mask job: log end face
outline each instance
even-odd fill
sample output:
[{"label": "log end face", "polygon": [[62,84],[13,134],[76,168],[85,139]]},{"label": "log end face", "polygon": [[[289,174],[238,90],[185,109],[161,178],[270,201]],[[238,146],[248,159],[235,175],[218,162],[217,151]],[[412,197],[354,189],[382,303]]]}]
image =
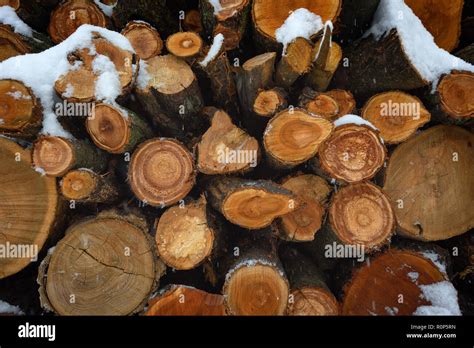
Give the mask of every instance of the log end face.
[{"label": "log end face", "polygon": [[328,291],[322,288],[314,287],[304,287],[304,288],[292,290],[290,294],[291,301],[289,301],[288,310],[288,316],[336,316],[340,314],[340,307],[335,297]]},{"label": "log end face", "polygon": [[166,42],[166,46],[169,52],[178,57],[185,58],[189,57],[193,57],[199,54],[203,47],[203,42],[201,38],[197,33],[191,32],[179,32],[172,35],[168,38]]},{"label": "log end face", "polygon": [[151,58],[160,54],[163,48],[163,42],[158,32],[150,25],[144,22],[137,21],[133,21],[128,23],[126,27],[123,29],[122,33],[130,42],[136,53],[140,59],[146,60]]},{"label": "log end face", "polygon": [[474,103],[472,102],[474,99],[474,73],[466,72],[459,72],[457,73],[453,73],[446,76],[442,79],[438,87],[438,91],[440,98],[442,107],[449,116],[456,120],[466,120],[474,118]]},{"label": "log end face", "polygon": [[0,80],[0,129],[11,131],[21,131],[23,127],[34,121],[35,114],[36,100],[35,96],[32,93],[23,83],[13,80]]},{"label": "log end face", "polygon": [[97,180],[93,173],[87,170],[75,170],[67,173],[63,178],[60,185],[62,195],[69,200],[79,200],[84,199],[90,196],[94,191],[97,187]]},{"label": "log end face", "polygon": [[75,160],[75,156],[72,144],[65,138],[49,136],[42,136],[34,144],[32,157],[34,166],[40,170],[42,169],[47,175],[59,177],[65,174],[73,165]]}]

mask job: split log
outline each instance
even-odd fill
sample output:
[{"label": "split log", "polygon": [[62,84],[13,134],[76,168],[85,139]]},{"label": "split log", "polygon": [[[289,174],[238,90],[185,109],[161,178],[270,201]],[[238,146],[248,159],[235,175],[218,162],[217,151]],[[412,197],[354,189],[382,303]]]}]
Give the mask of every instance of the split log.
[{"label": "split log", "polygon": [[275,76],[275,81],[278,86],[288,89],[294,84],[299,77],[305,74],[309,71],[312,61],[312,44],[304,38],[301,37],[296,39],[288,45],[286,52],[284,52],[281,59],[278,64]]},{"label": "split log", "polygon": [[410,139],[396,148],[392,155],[386,168],[384,189],[394,205],[399,227],[398,232],[404,236],[425,241],[444,240],[464,233],[474,227],[474,212],[471,208],[474,197],[474,188],[472,166],[474,155],[472,148],[474,141],[473,134],[459,127],[442,125],[433,127]]},{"label": "split log", "polygon": [[406,3],[413,11],[417,17],[421,20],[424,26],[433,36],[437,46],[450,52],[456,48],[459,42],[459,38],[461,33],[461,20],[464,0],[447,0],[437,1],[435,5],[429,0],[407,0]]},{"label": "split log", "polygon": [[[205,31],[207,35],[213,37],[219,34],[223,34],[224,38],[224,44],[225,50],[232,50],[237,48],[245,33],[249,19],[251,1],[249,0],[214,1],[206,0],[200,0],[199,4],[202,22]],[[215,7],[214,3],[218,4],[217,8]]]},{"label": "split log", "polygon": [[128,181],[133,192],[138,199],[153,206],[160,206],[162,207],[171,205],[186,197],[195,184],[195,179],[196,175],[193,157],[184,145],[173,139],[163,138],[149,140],[141,144],[133,153],[128,171]]},{"label": "split log", "polygon": [[203,48],[203,42],[201,38],[197,33],[193,32],[178,32],[168,37],[166,41],[166,47],[169,53],[170,53],[177,57],[182,58],[189,61],[196,57],[200,55]]},{"label": "split log", "polygon": [[331,122],[323,118],[308,113],[302,109],[287,109],[278,114],[270,120],[264,133],[263,142],[268,159],[271,165],[277,168],[290,168],[305,162],[316,155],[322,143],[329,138],[333,130],[333,126]]},{"label": "split log", "polygon": [[276,42],[275,31],[282,26],[291,11],[301,8],[305,8],[318,15],[322,18],[323,23],[329,20],[335,22],[341,10],[341,0],[316,0],[312,1],[302,0],[281,0],[277,7],[272,0],[254,0],[252,7],[252,14],[255,33],[255,39],[258,45],[268,50],[278,50],[280,45]]},{"label": "split log", "polygon": [[93,1],[85,0],[67,0],[59,5],[51,14],[51,18],[48,27],[48,31],[53,42],[57,44],[63,41],[76,31],[77,28],[84,24],[88,24],[101,27],[107,27],[107,20],[105,16],[99,8]]},{"label": "split log", "polygon": [[99,148],[113,154],[118,154],[132,151],[135,147],[146,139],[152,137],[153,133],[148,124],[136,114],[121,107],[101,103],[95,105],[93,116],[88,118],[85,123],[87,131],[95,144]]},{"label": "split log", "polygon": [[[62,213],[63,206],[56,187],[56,179],[43,176],[31,169],[31,153],[14,142],[4,138],[0,138],[0,188],[3,197],[0,201],[0,214],[1,218],[0,227],[0,242],[3,247],[2,256],[0,260],[0,280],[22,270],[37,258],[39,252],[47,243],[53,239],[58,231],[56,227],[61,227]],[[8,245],[32,251],[30,255],[17,256],[5,254],[6,250],[10,250]]]},{"label": "split log", "polygon": [[186,31],[190,31],[195,32],[199,34],[202,33],[203,29],[201,19],[201,15],[199,11],[194,9],[193,9],[186,12],[185,17],[183,21],[183,27]]},{"label": "split log", "polygon": [[12,57],[29,53],[36,53],[44,51],[52,46],[52,42],[44,35],[37,32],[33,32],[31,37],[16,33],[7,25],[0,24],[0,62]]},{"label": "split log", "polygon": [[0,132],[1,134],[24,138],[33,138],[41,129],[43,117],[43,110],[39,100],[36,97],[30,88],[26,87],[22,82],[14,80],[0,80]]},{"label": "split log", "polygon": [[212,207],[221,213],[226,219],[232,223],[248,229],[259,229],[269,226],[275,218],[286,214],[293,211],[298,205],[292,192],[270,181],[262,180],[254,181],[232,177],[219,177],[212,181],[207,188],[207,198]]},{"label": "split log", "polygon": [[109,211],[100,213],[97,217],[85,220],[69,227],[64,238],[59,242],[52,253],[44,260],[38,275],[38,282],[40,286],[40,297],[44,308],[60,315],[130,315],[142,311],[148,299],[155,290],[164,268],[157,258],[154,244],[148,233],[148,227],[143,219],[133,215],[125,215]]},{"label": "split log", "polygon": [[349,183],[372,179],[383,166],[387,155],[387,151],[378,134],[370,127],[363,125],[347,124],[335,128],[334,132],[328,140],[323,143],[319,151],[319,164],[324,173],[333,178],[340,181]]},{"label": "split log", "polygon": [[88,169],[79,169],[68,172],[60,182],[60,187],[61,193],[66,200],[82,203],[112,203],[116,202],[120,195],[117,182],[111,175],[100,175]]},{"label": "split log", "polygon": [[337,118],[340,113],[339,106],[336,100],[332,97],[326,94],[317,92],[306,86],[301,93],[299,99],[299,106],[307,110],[308,112],[326,119],[332,121]]},{"label": "split log", "polygon": [[381,136],[386,143],[391,144],[396,144],[404,141],[414,134],[417,130],[430,121],[431,117],[429,112],[418,98],[400,91],[391,91],[375,95],[367,101],[363,108],[361,116],[375,126],[379,131]]},{"label": "split log", "polygon": [[210,175],[221,174],[244,173],[251,170],[257,166],[260,155],[260,151],[258,141],[233,124],[231,118],[224,111],[213,109],[211,119],[211,126],[202,137],[201,141],[197,144],[197,168],[201,173]]},{"label": "split log", "polygon": [[429,285],[446,280],[446,275],[438,269],[432,261],[421,253],[413,251],[394,248],[376,256],[355,272],[351,280],[345,287],[345,294],[342,309],[343,315],[413,315],[418,307],[432,304],[422,296],[420,285]]},{"label": "split log", "polygon": [[286,247],[279,254],[288,278],[291,289],[288,304],[288,315],[293,316],[317,315],[328,316],[340,315],[340,306],[336,299],[327,286],[322,274],[313,262],[303,254],[294,248]]},{"label": "split log", "polygon": [[33,149],[32,158],[34,166],[37,170],[47,175],[55,177],[61,177],[71,170],[81,168],[88,168],[96,172],[101,173],[106,169],[107,163],[107,155],[99,150],[86,141],[73,140],[55,136],[41,136],[34,142]]},{"label": "split log", "polygon": [[148,305],[148,309],[145,314],[147,316],[221,316],[225,315],[225,311],[223,303],[224,299],[222,295],[209,293],[195,288],[181,285],[172,285],[162,290],[159,295],[151,300]]},{"label": "split log", "polygon": [[163,48],[163,42],[158,32],[154,27],[147,23],[142,21],[132,21],[127,24],[121,33],[123,35],[129,40],[137,55],[141,59],[146,60],[156,56],[160,55]]},{"label": "split log", "polygon": [[335,23],[335,39],[345,45],[354,41],[362,36],[370,26],[376,11],[381,0],[343,0],[341,12]]},{"label": "split log", "polygon": [[315,235],[321,227],[326,213],[326,208],[331,189],[325,180],[315,175],[308,174],[304,175],[299,175],[288,178],[282,183],[282,187],[289,190],[294,193],[300,206],[294,211],[283,216],[278,219],[278,236],[284,240],[300,242],[309,241],[313,240]]}]

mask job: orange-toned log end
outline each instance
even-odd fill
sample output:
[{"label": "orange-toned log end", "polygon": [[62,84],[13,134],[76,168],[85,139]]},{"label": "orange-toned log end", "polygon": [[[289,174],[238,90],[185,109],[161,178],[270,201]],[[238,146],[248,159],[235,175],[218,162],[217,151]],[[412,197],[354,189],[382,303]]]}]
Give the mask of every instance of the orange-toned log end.
[{"label": "orange-toned log end", "polygon": [[158,55],[160,55],[163,48],[163,42],[159,34],[156,29],[149,24],[141,21],[132,21],[127,24],[122,33],[130,42],[139,58],[146,60]]},{"label": "orange-toned log end", "polygon": [[88,24],[101,27],[106,27],[107,23],[106,17],[98,7],[92,1],[86,0],[69,0],[63,3],[62,3],[52,12],[50,22],[48,27],[48,31],[54,43],[59,43],[67,38],[79,28],[82,24]]},{"label": "orange-toned log end", "polygon": [[278,268],[270,265],[259,263],[259,260],[249,260],[250,265],[241,264],[240,267],[231,270],[227,275],[223,290],[227,315],[234,315],[264,316],[285,314],[288,300],[289,290],[289,286],[287,281]]},{"label": "orange-toned log end", "polygon": [[48,136],[41,136],[34,144],[32,157],[34,166],[39,170],[43,170],[46,175],[55,176],[62,176],[70,170],[75,161],[75,155],[73,147],[69,140],[60,137]]},{"label": "orange-toned log end", "polygon": [[315,175],[308,174],[291,177],[281,185],[292,192],[296,195],[299,206],[295,211],[287,214],[280,218],[279,231],[280,237],[286,240],[299,241],[309,241],[314,240],[315,233],[320,229],[325,215],[327,199],[331,191],[330,187],[325,180]]},{"label": "orange-toned log end", "polygon": [[[39,252],[48,239],[54,232],[54,227],[60,217],[59,211],[61,206],[57,191],[55,178],[42,176],[31,168],[31,152],[24,149],[13,141],[0,137],[0,191],[2,199],[0,200],[0,244],[3,245],[36,246]],[[0,257],[0,279],[13,275],[25,268],[32,261],[32,257],[6,257]],[[32,247],[27,249],[32,251]]]},{"label": "orange-toned log end", "polygon": [[96,177],[93,172],[83,169],[85,170],[74,170],[67,173],[63,178],[60,185],[61,192],[64,197],[69,200],[81,200],[86,198],[90,196],[97,188],[98,182]]},{"label": "orange-toned log end", "polygon": [[168,38],[166,42],[166,46],[169,52],[174,55],[178,57],[184,58],[193,57],[199,54],[203,47],[203,42],[200,36],[193,32],[179,32],[172,35]]},{"label": "orange-toned log end", "polygon": [[111,153],[122,153],[129,142],[131,131],[129,119],[122,113],[120,109],[108,104],[96,104],[94,110],[94,115],[86,120],[86,127],[88,132],[96,146]]},{"label": "orange-toned log end", "polygon": [[384,164],[386,157],[386,149],[379,136],[372,128],[362,125],[347,124],[337,127],[331,136],[321,147],[319,153],[320,163],[321,167],[328,175],[341,181],[351,183],[366,180],[372,178]]},{"label": "orange-toned log end", "polygon": [[221,22],[225,21],[234,16],[242,11],[244,7],[248,4],[250,0],[225,0],[223,1],[219,1],[221,8],[217,14],[216,15],[217,20]]},{"label": "orange-toned log end", "polygon": [[329,211],[329,218],[332,229],[336,235],[344,244],[351,245],[359,245],[363,246],[366,252],[376,250],[388,243],[395,229],[395,215],[388,197],[383,193],[381,189],[369,182],[364,182],[347,185],[334,194]]},{"label": "orange-toned log end", "polygon": [[281,112],[271,119],[266,128],[263,141],[266,151],[270,156],[283,166],[294,166],[302,163],[316,155],[321,145],[331,134],[333,130],[333,126],[331,122],[323,118],[310,114],[302,109],[286,110]]},{"label": "orange-toned log end", "polygon": [[290,316],[336,316],[340,314],[340,306],[335,297],[328,291],[322,288],[314,287],[304,287],[304,288],[292,290],[290,293],[290,297],[287,314]]},{"label": "orange-toned log end", "polygon": [[36,125],[40,123],[42,118],[38,107],[36,98],[32,91],[21,82],[14,80],[0,80],[0,131],[15,132],[21,133],[21,131],[30,125]]},{"label": "orange-toned log end", "polygon": [[191,287],[180,285],[173,285],[167,289],[157,297],[152,299],[149,304],[148,311],[144,314],[147,316],[221,316],[225,315],[224,302],[223,296],[218,294],[213,294]]},{"label": "orange-toned log end", "polygon": [[343,90],[339,89],[336,89],[325,92],[324,94],[332,98],[336,101],[339,111],[335,118],[338,118],[353,113],[356,106],[356,102],[354,97],[350,91]]},{"label": "orange-toned log end", "polygon": [[379,131],[381,136],[387,144],[396,144],[402,142],[412,135],[421,127],[430,121],[431,117],[429,112],[418,98],[400,91],[392,91],[375,95],[367,101],[362,112],[362,117],[372,123]]},{"label": "orange-toned log end", "polygon": [[201,19],[201,15],[199,11],[194,9],[193,9],[186,12],[185,17],[183,21],[183,26],[186,31],[190,31],[198,33],[201,33],[203,30]]},{"label": "orange-toned log end", "polygon": [[188,270],[196,267],[207,258],[211,254],[215,237],[213,229],[207,224],[206,201],[203,197],[196,202],[188,203],[185,207],[175,206],[170,208],[161,216],[157,222],[156,233],[155,237],[160,258],[164,263],[173,268],[179,270]]},{"label": "orange-toned log end", "polygon": [[9,6],[13,8],[14,10],[18,10],[20,6],[20,0],[0,0],[0,6]]},{"label": "orange-toned log end", "polygon": [[278,112],[287,107],[287,103],[285,95],[278,89],[272,89],[268,90],[263,90],[259,91],[254,101],[253,110],[258,116],[270,118]]},{"label": "orange-toned log end", "polygon": [[130,186],[136,197],[142,201],[154,206],[172,205],[186,196],[190,191],[194,185],[196,176],[193,157],[183,144],[173,139],[162,138],[160,139],[153,139],[141,144],[133,154],[128,173]]},{"label": "orange-toned log end", "polygon": [[21,39],[20,37],[11,30],[9,26],[0,24],[0,62],[12,57],[28,53],[30,49]]},{"label": "orange-toned log end", "polygon": [[323,22],[330,20],[334,23],[341,9],[342,1],[338,0],[316,0],[312,1],[302,0],[281,0],[276,7],[273,0],[255,0],[253,3],[252,15],[254,24],[258,32],[264,36],[275,40],[275,32],[284,22],[288,18],[289,12],[301,8],[305,8],[312,12],[321,16]]},{"label": "orange-toned log end", "polygon": [[198,156],[197,163],[197,167],[200,172],[208,175],[221,174],[228,174],[232,173],[245,172],[253,168],[257,165],[259,154],[259,145],[257,140],[249,135],[244,131],[233,124],[230,116],[221,110],[217,110],[212,119],[211,126],[203,136],[197,147]]},{"label": "orange-toned log end", "polygon": [[474,74],[470,72],[456,72],[445,76],[438,86],[438,91],[442,108],[449,116],[456,120],[466,120],[474,117]]},{"label": "orange-toned log end", "polygon": [[306,109],[311,113],[322,117],[326,119],[331,120],[335,119],[339,113],[339,108],[338,104],[335,99],[327,95],[320,94],[306,104]]},{"label": "orange-toned log end", "polygon": [[439,1],[425,0],[406,0],[406,4],[410,7],[426,28],[433,36],[437,45],[449,52],[456,48],[458,44],[461,31],[461,19],[464,2],[464,0],[443,0]]},{"label": "orange-toned log end", "polygon": [[[420,285],[427,285],[446,280],[444,274],[428,259],[421,254],[413,251],[395,249],[391,249],[384,253],[371,259],[370,264],[366,264],[354,273],[352,280],[346,285],[342,311],[343,315],[412,315],[419,306],[430,305],[422,296]],[[400,304],[399,297],[403,295],[403,300]]]}]

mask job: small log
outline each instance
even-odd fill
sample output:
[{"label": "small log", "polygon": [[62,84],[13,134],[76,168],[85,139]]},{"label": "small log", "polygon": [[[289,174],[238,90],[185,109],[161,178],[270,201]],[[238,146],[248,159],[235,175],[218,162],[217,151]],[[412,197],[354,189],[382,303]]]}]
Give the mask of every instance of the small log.
[{"label": "small log", "polygon": [[345,115],[352,114],[356,107],[356,102],[351,92],[349,91],[338,89],[334,89],[323,93],[326,95],[334,99],[338,105],[339,111],[335,118],[336,119]]},{"label": "small log", "polygon": [[[0,263],[0,279],[16,274],[27,266],[37,258],[40,251],[45,245],[55,237],[57,231],[56,227],[60,227],[63,214],[62,207],[62,202],[56,188],[56,179],[43,176],[31,169],[31,152],[24,149],[13,141],[0,137],[0,160],[2,164],[0,170],[0,189],[3,199],[0,200],[0,214],[1,218],[0,227],[0,243],[4,247]],[[24,257],[5,255],[5,249],[9,249],[8,245],[15,246],[31,251],[30,255],[24,255]]]},{"label": "small log", "polygon": [[33,32],[31,37],[16,33],[7,25],[0,24],[0,62],[12,57],[29,53],[39,53],[51,47],[53,43],[46,36],[37,32]]},{"label": "small log", "polygon": [[431,116],[429,112],[418,98],[400,91],[391,91],[375,95],[367,101],[362,110],[361,116],[373,124],[379,131],[381,136],[386,143],[391,144],[396,144],[404,141],[414,134],[417,130],[430,121]]},{"label": "small log", "polygon": [[177,57],[190,61],[200,55],[203,48],[203,42],[201,38],[197,33],[193,32],[178,32],[168,37],[166,41],[166,47],[169,53],[170,53]]},{"label": "small log", "polygon": [[271,165],[277,168],[291,168],[308,160],[316,155],[322,143],[329,138],[333,130],[333,126],[331,122],[323,118],[308,113],[302,109],[287,109],[278,114],[270,120],[264,133],[263,140],[264,147],[269,161]]},{"label": "small log", "polygon": [[430,128],[411,138],[397,147],[391,156],[385,172],[385,179],[384,190],[390,198],[394,205],[398,223],[398,232],[406,237],[426,241],[444,240],[465,233],[474,227],[474,212],[471,208],[474,197],[472,167],[474,156],[472,145],[474,141],[472,133],[459,127],[442,125]]},{"label": "small log", "polygon": [[294,316],[315,315],[330,316],[339,315],[340,311],[340,306],[338,302],[327,286],[322,274],[318,269],[312,260],[294,248],[287,247],[282,249],[279,254],[289,281],[291,289],[288,304],[288,311],[287,315]]},{"label": "small log", "polygon": [[336,119],[340,113],[339,106],[336,100],[332,97],[324,93],[320,93],[315,91],[308,87],[305,87],[301,93],[299,99],[299,106],[305,109],[310,113],[324,118],[328,120],[332,121]]},{"label": "small log", "polygon": [[64,238],[58,243],[51,255],[46,258],[38,275],[42,304],[45,309],[53,311],[59,315],[130,315],[142,311],[149,297],[155,290],[165,267],[157,259],[155,245],[148,234],[148,227],[143,219],[133,215],[107,211],[94,218],[87,219],[69,227]]},{"label": "small log", "polygon": [[135,113],[121,107],[101,103],[95,105],[94,112],[92,117],[88,117],[85,123],[87,131],[95,144],[99,148],[113,154],[118,154],[132,151],[135,147],[146,139],[152,137],[153,133],[148,124]]},{"label": "small log", "polygon": [[0,80],[0,134],[23,138],[33,138],[41,129],[43,117],[43,110],[39,100],[36,97],[30,88],[26,87],[22,82],[14,80]]},{"label": "small log", "polygon": [[76,31],[77,28],[84,24],[88,24],[101,27],[107,27],[107,20],[104,14],[93,1],[85,0],[67,0],[59,5],[51,14],[51,18],[49,23],[48,30],[51,38],[55,44],[57,44],[63,41]]},{"label": "small log", "polygon": [[288,96],[285,90],[281,88],[275,87],[275,88],[264,90],[266,89],[259,90],[255,99],[253,106],[253,112],[258,116],[264,118],[268,121],[275,115],[288,107],[288,101],[287,103]]},{"label": "small log", "polygon": [[86,141],[73,140],[55,136],[41,136],[34,142],[33,147],[32,159],[34,166],[38,171],[43,172],[47,175],[55,177],[61,177],[71,170],[81,168],[88,168],[96,172],[101,173],[106,169],[107,163],[107,158],[106,153],[102,152]]},{"label": "small log", "polygon": [[142,21],[130,21],[120,33],[123,35],[129,40],[137,55],[141,59],[146,60],[161,54],[163,47],[163,42],[158,32],[154,27],[147,23]]},{"label": "small log", "polygon": [[148,305],[148,309],[145,314],[147,316],[221,316],[225,315],[224,302],[223,296],[218,294],[212,294],[192,287],[181,285],[171,285],[162,290],[158,296],[150,300]]},{"label": "small log", "polygon": [[120,196],[120,192],[117,183],[113,177],[109,175],[100,175],[88,169],[79,169],[68,172],[60,182],[60,187],[61,193],[66,200],[73,201],[86,204],[91,203],[115,203]]},{"label": "small log", "polygon": [[199,34],[202,33],[203,29],[201,19],[201,15],[199,11],[195,9],[193,9],[186,12],[185,17],[183,21],[183,26],[184,30],[189,31],[195,32]]},{"label": "small log", "polygon": [[207,188],[207,198],[212,207],[221,213],[226,219],[232,223],[248,229],[259,229],[269,226],[275,218],[291,212],[297,207],[297,203],[292,192],[270,181],[262,180],[254,181],[232,177],[220,177],[210,182]]},{"label": "small log", "polygon": [[174,139],[162,138],[149,140],[141,144],[133,153],[128,171],[128,181],[133,192],[138,199],[153,206],[169,206],[183,199],[190,191],[194,187],[196,174],[194,166],[194,158],[184,145]]},{"label": "small log", "polygon": [[300,206],[294,211],[283,216],[278,219],[278,236],[284,240],[301,242],[314,240],[315,235],[321,227],[326,213],[326,209],[331,188],[324,179],[315,175],[308,174],[304,175],[299,175],[287,178],[282,184],[282,187],[289,190],[294,193]]},{"label": "small log", "polygon": [[328,140],[323,144],[319,150],[319,163],[320,167],[329,177],[334,178],[342,182],[352,183],[372,179],[384,164],[387,155],[387,151],[378,134],[370,127],[363,125],[347,124],[335,128],[334,132]]},{"label": "small log", "polygon": [[249,171],[257,166],[260,155],[260,151],[258,141],[233,124],[231,118],[223,111],[214,109],[211,118],[211,126],[202,137],[201,141],[197,144],[197,168],[201,173],[210,175],[221,174],[244,173]]},{"label": "small log", "polygon": [[278,64],[275,76],[275,83],[279,86],[288,89],[294,84],[299,77],[305,74],[309,71],[312,61],[312,44],[304,38],[299,37],[289,44],[281,59]]}]

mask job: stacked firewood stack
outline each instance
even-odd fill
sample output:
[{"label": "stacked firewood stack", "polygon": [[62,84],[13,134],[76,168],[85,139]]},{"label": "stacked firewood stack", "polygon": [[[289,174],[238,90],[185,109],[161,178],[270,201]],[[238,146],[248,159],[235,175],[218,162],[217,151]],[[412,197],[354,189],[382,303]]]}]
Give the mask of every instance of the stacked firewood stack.
[{"label": "stacked firewood stack", "polygon": [[[472,33],[472,18],[462,0],[439,1],[435,9],[430,1],[350,0],[175,0],[94,0],[0,0],[0,13],[13,13],[34,30],[26,32],[0,14],[0,176],[0,243],[10,249],[20,245],[38,246],[38,259],[7,255],[0,258],[0,298],[21,307],[25,313],[51,312],[61,315],[356,315],[460,314],[459,307],[444,308],[428,288],[459,300],[464,313],[474,309],[466,289],[472,286],[474,262],[471,229],[474,225],[474,137],[472,133],[474,89]],[[407,21],[418,15],[413,37],[419,28],[435,36],[431,46],[452,58],[452,68],[431,79],[429,75],[439,68],[419,63],[424,47],[409,47],[401,25],[378,35],[395,3],[407,12]],[[312,33],[299,33],[292,25],[316,14],[322,24]],[[48,85],[41,77],[45,71],[62,71]]]}]

